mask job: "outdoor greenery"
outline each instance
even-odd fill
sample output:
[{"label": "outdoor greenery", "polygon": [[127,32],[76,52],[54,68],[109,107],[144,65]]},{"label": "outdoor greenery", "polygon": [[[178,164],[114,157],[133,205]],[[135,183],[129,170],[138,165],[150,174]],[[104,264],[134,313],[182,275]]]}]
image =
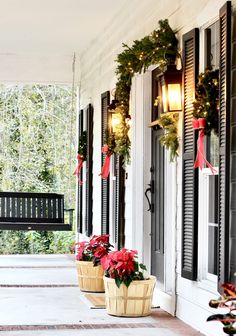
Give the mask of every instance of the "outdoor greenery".
[{"label": "outdoor greenery", "polygon": [[130,151],[131,143],[128,135],[130,126],[127,122],[129,119],[129,107],[131,86],[133,77],[136,73],[140,73],[147,70],[150,65],[156,64],[161,70],[171,61],[173,62],[179,54],[178,51],[178,41],[175,35],[175,33],[170,26],[167,19],[159,21],[159,28],[148,35],[139,40],[135,40],[131,47],[123,43],[124,50],[121,53],[117,55],[117,60],[118,65],[116,69],[117,80],[116,87],[116,107],[113,112],[116,118],[120,120],[119,127],[115,135],[115,145],[114,152],[121,156],[124,165],[130,161]]},{"label": "outdoor greenery", "polygon": [[[50,192],[61,193],[65,195],[65,208],[75,208],[75,179],[72,174],[76,164],[76,138],[75,133],[76,117],[72,107],[72,91],[70,86],[38,85],[28,85],[24,86],[14,85],[1,85],[0,90],[0,139],[1,143],[0,154],[0,190],[5,191]],[[70,246],[73,242],[74,233],[68,232],[48,232],[0,231],[0,254],[15,253],[62,253],[70,251]]]},{"label": "outdoor greenery", "polygon": [[158,125],[164,129],[164,133],[161,137],[160,140],[161,144],[167,148],[170,152],[170,160],[172,163],[178,154],[179,143],[178,134],[178,126],[179,114],[177,113],[163,113],[158,121]]},{"label": "outdoor greenery", "polygon": [[210,68],[206,68],[205,71],[198,76],[198,83],[196,87],[196,99],[193,103],[194,109],[193,113],[193,117],[197,119],[202,118],[206,118],[206,126],[204,130],[204,134],[210,134],[213,129],[216,135],[218,133],[219,105],[219,70],[213,70]]}]

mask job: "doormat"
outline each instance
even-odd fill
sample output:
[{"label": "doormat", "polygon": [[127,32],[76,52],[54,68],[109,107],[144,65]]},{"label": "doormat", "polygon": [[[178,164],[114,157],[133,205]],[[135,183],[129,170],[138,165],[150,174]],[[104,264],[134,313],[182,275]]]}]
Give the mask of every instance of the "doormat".
[{"label": "doormat", "polygon": [[[90,309],[104,309],[106,308],[105,301],[105,294],[86,294],[84,295],[85,299],[87,299],[89,303]],[[152,305],[151,309],[160,308],[160,306],[154,305]]]},{"label": "doormat", "polygon": [[90,304],[90,308],[93,309],[105,309],[105,295],[103,294],[85,294],[84,297],[88,300]]}]

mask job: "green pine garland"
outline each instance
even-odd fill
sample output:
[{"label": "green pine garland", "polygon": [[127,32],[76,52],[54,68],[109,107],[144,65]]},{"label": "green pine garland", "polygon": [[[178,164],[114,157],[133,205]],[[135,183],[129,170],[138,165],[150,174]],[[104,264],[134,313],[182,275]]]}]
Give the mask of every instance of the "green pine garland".
[{"label": "green pine garland", "polygon": [[87,132],[85,131],[84,130],[79,138],[78,154],[83,158],[83,161],[86,161],[87,157]]},{"label": "green pine garland", "polygon": [[105,131],[104,140],[104,145],[105,143],[108,147],[108,154],[111,155],[115,153],[115,137],[114,133],[110,132],[109,131],[108,127]]},{"label": "green pine garland", "polygon": [[165,132],[163,136],[161,136],[160,140],[161,144],[167,148],[170,152],[170,161],[173,162],[176,156],[178,156],[179,141],[178,136],[178,126],[179,114],[177,113],[163,113],[158,121],[158,125],[163,128]]},{"label": "green pine garland", "polygon": [[117,107],[114,112],[121,118],[121,122],[118,128],[118,130],[115,136],[115,152],[123,158],[124,165],[129,162],[130,156],[130,140],[128,136],[129,127],[126,122],[126,119],[129,114],[129,105],[132,77],[136,74],[146,70],[150,65],[157,64],[161,69],[172,60],[173,62],[179,54],[177,49],[178,41],[174,32],[169,25],[168,20],[159,20],[159,29],[153,31],[150,35],[146,36],[140,40],[135,40],[133,45],[130,47],[124,44],[124,51],[117,55],[117,59],[118,65],[116,71],[118,79],[116,86],[116,98],[119,102]]},{"label": "green pine garland", "polygon": [[206,68],[206,70],[198,76],[198,83],[196,89],[196,99],[193,103],[194,109],[193,113],[193,117],[197,119],[200,118],[206,118],[207,124],[205,130],[205,134],[210,134],[211,130],[214,130],[217,135],[218,133],[219,107],[219,70],[213,70],[210,68]]}]

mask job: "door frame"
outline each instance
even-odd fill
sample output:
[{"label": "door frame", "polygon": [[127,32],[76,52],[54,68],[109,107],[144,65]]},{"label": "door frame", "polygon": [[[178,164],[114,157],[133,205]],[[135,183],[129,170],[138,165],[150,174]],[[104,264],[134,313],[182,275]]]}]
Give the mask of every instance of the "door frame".
[{"label": "door frame", "polygon": [[[132,179],[131,183],[132,189],[132,237],[129,245],[138,250],[140,259],[144,262],[150,273],[151,265],[151,219],[150,212],[146,211],[148,207],[147,201],[144,193],[151,178],[150,170],[151,164],[151,129],[147,127],[151,120],[152,96],[152,72],[156,66],[151,66],[146,72],[139,75],[134,76],[131,89],[132,143],[131,153],[132,159],[131,167],[132,173]],[[154,295],[154,303],[159,305],[170,314],[174,315],[176,310],[176,296],[177,264],[176,255],[177,247],[177,208],[181,207],[180,200],[177,204],[177,168],[178,162],[169,164],[169,155],[167,151],[165,158],[165,176],[168,176],[168,183],[165,184],[165,198],[164,202],[174,211],[165,211],[164,215],[165,225],[165,275],[168,274],[165,278],[165,291],[161,291],[155,288]],[[169,242],[166,241],[167,237],[166,231],[168,232]],[[169,243],[172,249],[166,249]]]}]

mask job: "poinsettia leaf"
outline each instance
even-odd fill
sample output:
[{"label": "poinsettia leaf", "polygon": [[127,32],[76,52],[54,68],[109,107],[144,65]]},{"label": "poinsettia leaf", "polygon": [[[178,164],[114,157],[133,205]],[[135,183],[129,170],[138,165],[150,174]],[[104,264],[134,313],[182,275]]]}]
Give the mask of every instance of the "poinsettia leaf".
[{"label": "poinsettia leaf", "polygon": [[223,323],[236,322],[236,316],[232,314],[228,313],[229,314],[216,314],[212,315],[207,318],[207,321],[219,321]]},{"label": "poinsettia leaf", "polygon": [[115,282],[118,288],[120,288],[120,286],[122,282],[122,280],[118,277],[116,277],[115,280]]},{"label": "poinsettia leaf", "polygon": [[130,278],[128,278],[124,280],[124,283],[127,288],[128,288],[130,284],[132,281],[132,279]]},{"label": "poinsettia leaf", "polygon": [[100,259],[98,258],[94,258],[93,263],[94,266],[98,266],[100,263]]},{"label": "poinsettia leaf", "polygon": [[141,269],[147,271],[147,269],[145,265],[141,263],[139,265]]},{"label": "poinsettia leaf", "polygon": [[139,267],[138,262],[134,262],[134,271],[137,272],[139,271]]},{"label": "poinsettia leaf", "polygon": [[235,328],[232,326],[227,326],[223,328],[224,333],[225,333],[229,335],[235,335],[236,333],[236,328]]},{"label": "poinsettia leaf", "polygon": [[144,278],[143,273],[141,272],[139,272],[139,280],[143,280]]}]

